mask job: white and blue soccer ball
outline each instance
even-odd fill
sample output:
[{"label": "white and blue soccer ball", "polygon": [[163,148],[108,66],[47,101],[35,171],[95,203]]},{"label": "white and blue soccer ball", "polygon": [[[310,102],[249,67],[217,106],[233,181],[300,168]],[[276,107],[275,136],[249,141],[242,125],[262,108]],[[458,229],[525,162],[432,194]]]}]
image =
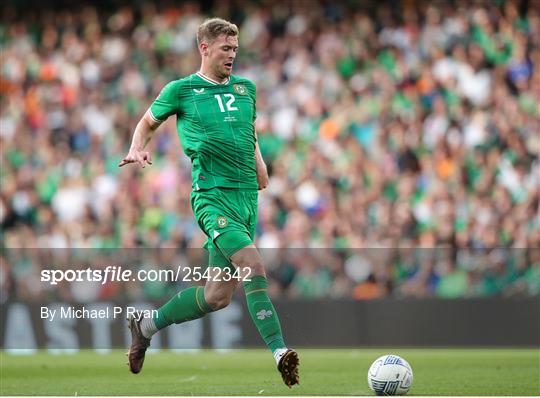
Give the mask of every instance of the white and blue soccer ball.
[{"label": "white and blue soccer ball", "polygon": [[374,361],[368,372],[368,386],[378,395],[405,395],[411,388],[413,380],[413,372],[411,367],[407,361],[396,355],[384,355]]}]

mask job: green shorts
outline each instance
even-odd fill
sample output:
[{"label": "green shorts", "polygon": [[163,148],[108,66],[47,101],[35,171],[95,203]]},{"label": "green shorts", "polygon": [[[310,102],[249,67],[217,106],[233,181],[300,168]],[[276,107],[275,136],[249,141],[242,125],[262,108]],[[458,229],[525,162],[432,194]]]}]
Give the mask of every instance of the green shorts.
[{"label": "green shorts", "polygon": [[208,190],[191,192],[191,204],[195,218],[208,239],[204,246],[209,252],[209,265],[224,268],[231,268],[230,257],[239,250],[254,243],[255,230],[257,221],[258,191],[218,188]]}]

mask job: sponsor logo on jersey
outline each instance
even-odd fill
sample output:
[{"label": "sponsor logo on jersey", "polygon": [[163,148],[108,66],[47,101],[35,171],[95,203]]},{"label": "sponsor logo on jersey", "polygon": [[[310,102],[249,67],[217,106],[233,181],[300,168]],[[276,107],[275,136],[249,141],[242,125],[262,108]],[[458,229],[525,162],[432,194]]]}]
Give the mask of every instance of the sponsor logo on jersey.
[{"label": "sponsor logo on jersey", "polygon": [[200,88],[200,89],[193,88],[193,91],[197,94],[202,94],[204,92],[204,88]]},{"label": "sponsor logo on jersey", "polygon": [[245,86],[241,84],[234,84],[233,87],[236,93],[237,93],[241,95],[245,95],[247,94],[247,90]]},{"label": "sponsor logo on jersey", "polygon": [[228,221],[226,217],[222,216],[219,216],[216,221],[219,228],[223,228],[227,226],[228,225]]}]

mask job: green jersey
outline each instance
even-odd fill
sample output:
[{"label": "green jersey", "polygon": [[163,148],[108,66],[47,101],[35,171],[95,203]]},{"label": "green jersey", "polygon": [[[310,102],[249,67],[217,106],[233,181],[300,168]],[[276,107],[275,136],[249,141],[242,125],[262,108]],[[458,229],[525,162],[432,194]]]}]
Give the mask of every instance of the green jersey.
[{"label": "green jersey", "polygon": [[192,188],[196,191],[210,189],[216,187],[257,190],[258,186],[256,173],[255,152],[256,137],[253,124],[256,116],[256,89],[254,83],[247,79],[232,75],[226,83],[218,84],[198,72],[182,79],[171,82],[165,86],[150,108],[150,115],[157,121],[163,121],[173,115],[177,115],[177,130],[185,153],[192,161]]}]

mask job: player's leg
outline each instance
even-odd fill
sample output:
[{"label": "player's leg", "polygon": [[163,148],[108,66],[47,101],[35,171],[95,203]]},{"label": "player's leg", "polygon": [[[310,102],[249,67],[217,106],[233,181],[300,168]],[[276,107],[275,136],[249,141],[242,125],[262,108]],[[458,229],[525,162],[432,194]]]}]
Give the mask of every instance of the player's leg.
[{"label": "player's leg", "polygon": [[174,296],[170,300],[157,310],[157,317],[153,318],[143,318],[139,321],[135,316],[131,316],[128,320],[129,327],[131,330],[132,342],[128,352],[128,363],[132,373],[139,373],[143,365],[146,351],[150,344],[150,340],[153,335],[160,330],[176,322],[176,324],[200,318],[215,309],[212,304],[206,300],[204,287],[200,286],[194,286],[183,290]]},{"label": "player's leg", "polygon": [[[160,330],[174,323],[177,324],[200,318],[210,312],[221,309],[228,304],[236,287],[237,281],[224,282],[218,283],[209,283],[206,287],[194,286],[186,289],[174,295],[170,300],[157,310],[157,317],[138,320],[134,317],[128,319],[129,326],[132,336],[132,342],[128,354],[128,362],[130,369],[133,373],[139,373],[143,365],[146,351],[150,344],[151,337]],[[191,202],[195,217],[204,233],[210,237],[215,221],[218,217],[219,210],[215,209],[216,192],[202,192],[200,193],[192,193]],[[225,267],[231,267],[228,259],[224,257],[214,244],[213,240],[209,238],[206,246],[210,255],[209,261],[212,266]]]},{"label": "player's leg", "polygon": [[231,261],[235,266],[241,270],[250,269],[250,279],[243,282],[248,309],[252,319],[260,334],[267,346],[271,349],[285,384],[289,387],[299,383],[299,374],[298,369],[299,361],[298,354],[293,350],[287,348],[284,342],[279,318],[276,310],[272,303],[268,294],[268,283],[262,259],[254,244],[250,244],[231,255]]},{"label": "player's leg", "polygon": [[[138,320],[134,317],[129,318],[129,325],[132,335],[132,344],[128,352],[128,363],[133,373],[139,373],[142,368],[146,351],[150,344],[151,337],[160,330],[172,324],[178,324],[200,318],[210,312],[224,308],[229,304],[238,283],[237,279],[225,280],[210,275],[209,279],[204,287],[200,286],[190,287],[173,296],[170,300],[157,310],[157,317]],[[212,241],[208,241],[207,247],[210,255],[208,260],[213,267],[230,267],[230,263],[214,245]]]},{"label": "player's leg", "polygon": [[[211,236],[215,235],[214,242],[225,258],[230,260],[243,276],[246,267],[250,270],[250,281],[244,281],[244,288],[248,308],[251,317],[261,336],[274,355],[279,370],[286,385],[290,387],[299,383],[298,368],[298,354],[292,350],[286,348],[283,338],[279,318],[267,292],[268,284],[262,259],[257,249],[254,245],[255,230],[257,222],[258,192],[232,190],[221,192],[223,206],[231,210],[228,214],[217,219],[223,221],[214,226],[215,231]],[[233,217],[241,214],[241,218]]]},{"label": "player's leg", "polygon": [[223,271],[229,271],[233,269],[232,265],[228,259],[224,256],[211,239],[208,243],[210,273],[205,285],[205,300],[211,305],[213,312],[223,308],[224,308],[230,304],[233,295],[238,283],[237,279],[222,278]]}]

